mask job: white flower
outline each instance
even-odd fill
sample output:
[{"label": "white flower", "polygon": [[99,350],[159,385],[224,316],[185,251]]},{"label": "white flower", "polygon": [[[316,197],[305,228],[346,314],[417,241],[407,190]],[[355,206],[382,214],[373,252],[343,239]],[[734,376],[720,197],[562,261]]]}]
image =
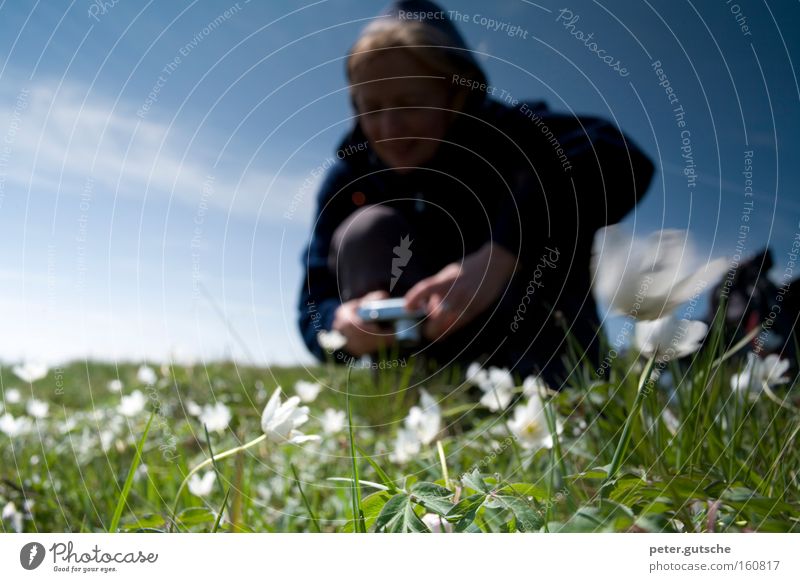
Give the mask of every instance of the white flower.
[{"label": "white flower", "polygon": [[22,533],[22,521],[23,517],[21,512],[17,511],[15,504],[13,502],[9,502],[3,507],[2,514],[2,521],[8,521],[11,525],[11,529],[18,533]]},{"label": "white flower", "polygon": [[514,385],[513,379],[508,369],[503,368],[489,367],[489,381],[494,388],[513,389]]},{"label": "white flower", "polygon": [[423,444],[429,444],[435,439],[441,429],[441,410],[437,402],[429,394],[423,387],[420,390],[421,397],[420,402],[421,406],[412,406],[405,420],[406,429],[413,432],[418,440]]},{"label": "white flower", "polygon": [[0,417],[0,431],[13,438],[29,433],[32,428],[32,424],[29,418],[23,417],[15,419],[10,413],[7,412]]},{"label": "white flower", "polygon": [[791,363],[787,360],[781,360],[778,355],[772,354],[762,359],[751,351],[747,355],[747,362],[741,373],[733,375],[731,379],[731,389],[738,392],[752,391],[759,394],[763,389],[763,383],[770,387],[786,382],[790,379],[785,375]]},{"label": "white flower", "polygon": [[505,409],[511,401],[513,394],[510,389],[495,388],[488,392],[481,398],[480,403],[485,406],[490,410],[494,412]]},{"label": "white flower", "polygon": [[114,443],[115,435],[113,431],[109,430],[104,430],[99,433],[99,438],[101,447],[104,452],[108,451]]},{"label": "white flower", "polygon": [[113,379],[107,383],[107,388],[110,392],[117,393],[121,392],[123,388],[123,383],[118,379]]},{"label": "white flower", "polygon": [[27,413],[32,417],[39,419],[43,419],[47,416],[49,409],[49,403],[33,398],[27,402],[26,409]]},{"label": "white flower", "polygon": [[650,321],[637,321],[635,325],[634,338],[635,344],[641,354],[648,358],[656,355],[660,362],[665,362],[694,353],[700,348],[708,330],[708,326],[702,322],[683,319],[679,320],[674,315],[670,314],[662,318]]},{"label": "white flower", "polygon": [[308,406],[298,406],[301,400],[296,396],[292,396],[282,403],[280,396],[282,388],[278,387],[271,396],[262,414],[261,427],[268,439],[274,442],[287,442],[297,444],[320,439],[319,435],[306,435],[297,429],[308,420]]},{"label": "white flower", "polygon": [[394,451],[388,456],[394,463],[406,463],[419,453],[423,444],[430,444],[436,437],[441,429],[442,419],[441,409],[436,401],[425,389],[420,388],[420,405],[411,407],[405,419],[405,427],[398,430],[395,439]]},{"label": "white flower", "polygon": [[255,383],[256,390],[257,389],[256,398],[258,401],[262,401],[267,398],[267,393],[265,388],[263,382],[258,379]]},{"label": "white flower", "polygon": [[10,404],[14,404],[19,403],[21,399],[21,395],[20,391],[16,388],[11,388],[5,391],[5,400]]},{"label": "white flower", "polygon": [[347,338],[339,332],[335,330],[328,331],[322,330],[317,333],[317,341],[322,348],[329,353],[332,353],[343,348],[347,342]]},{"label": "white flower", "polygon": [[[519,405],[514,409],[513,418],[506,423],[511,432],[525,449],[551,448],[553,444],[552,436],[549,431],[543,406],[539,397],[534,397],[529,399],[527,403]],[[557,433],[561,432],[562,427],[557,422]]]},{"label": "white flower", "polygon": [[453,530],[453,526],[447,521],[439,515],[432,513],[427,513],[422,516],[421,521],[434,533],[440,533],[444,532],[451,533]]},{"label": "white flower", "polygon": [[202,414],[203,410],[197,403],[192,400],[186,400],[186,410],[189,415],[193,416],[198,417]]},{"label": "white flower", "polygon": [[661,416],[669,432],[674,436],[680,430],[681,422],[669,408],[665,406],[663,409]]},{"label": "white flower", "polygon": [[214,470],[210,470],[205,472],[202,477],[199,474],[195,474],[191,476],[188,482],[188,490],[194,495],[200,497],[205,497],[210,494],[213,489],[214,484],[216,480],[216,474]]},{"label": "white flower", "polygon": [[124,416],[129,417],[136,416],[144,410],[147,400],[144,394],[140,390],[135,390],[129,395],[124,395],[121,397],[121,401],[117,408],[117,411]]},{"label": "white flower", "polygon": [[421,443],[415,431],[404,428],[399,430],[396,436],[394,451],[390,455],[390,460],[397,463],[405,463],[412,459],[416,454],[420,453]]},{"label": "white flower", "polygon": [[213,405],[205,405],[199,417],[201,423],[206,425],[209,432],[213,431],[222,432],[227,428],[232,417],[230,410],[223,402],[217,402]]},{"label": "white flower", "polygon": [[301,401],[307,403],[313,402],[317,397],[322,388],[322,387],[319,383],[315,383],[302,380],[298,380],[295,384],[294,388]]},{"label": "white flower", "polygon": [[272,490],[266,485],[262,483],[256,484],[256,492],[258,497],[265,507],[270,501],[272,497]]},{"label": "white flower", "polygon": [[321,422],[323,430],[326,434],[334,434],[343,430],[345,425],[346,415],[345,411],[339,411],[329,408],[324,411]]},{"label": "white flower", "polygon": [[47,366],[40,363],[26,362],[12,368],[13,373],[21,380],[28,383],[33,383],[47,376],[48,370]]},{"label": "white flower", "polygon": [[137,468],[134,474],[134,481],[137,482],[144,478],[148,475],[148,467],[145,463],[141,463]]},{"label": "white flower", "polygon": [[769,386],[785,383],[789,381],[789,377],[785,375],[790,366],[789,360],[781,360],[777,354],[770,354],[762,362],[762,377],[764,382]]},{"label": "white flower", "polygon": [[541,394],[546,393],[549,389],[547,383],[539,375],[530,375],[523,382],[523,394],[530,398],[537,397]]},{"label": "white flower", "polygon": [[469,365],[466,374],[466,382],[477,385],[483,379],[488,377],[486,373],[478,362],[474,362]]},{"label": "white flower", "polygon": [[592,263],[593,289],[597,297],[610,306],[612,312],[644,320],[659,319],[716,282],[728,269],[727,259],[721,258],[702,264],[702,260],[695,252],[689,241],[687,232],[678,230],[663,230],[652,233],[644,240],[635,239],[625,232],[622,227],[614,225],[600,230],[595,236]]},{"label": "white flower", "polygon": [[514,381],[510,373],[507,369],[502,369],[494,367],[490,367],[488,372],[480,367],[477,363],[473,363],[468,368],[466,377],[468,382],[478,385],[481,390],[485,393],[479,402],[494,412],[506,408],[513,398]]},{"label": "white flower", "polygon": [[156,373],[153,369],[146,365],[141,365],[137,372],[137,378],[138,382],[144,385],[149,386],[154,385],[157,381],[157,377]]},{"label": "white flower", "polygon": [[63,422],[59,423],[58,429],[61,433],[66,434],[74,430],[78,425],[78,420],[75,416],[71,416],[66,418]]}]

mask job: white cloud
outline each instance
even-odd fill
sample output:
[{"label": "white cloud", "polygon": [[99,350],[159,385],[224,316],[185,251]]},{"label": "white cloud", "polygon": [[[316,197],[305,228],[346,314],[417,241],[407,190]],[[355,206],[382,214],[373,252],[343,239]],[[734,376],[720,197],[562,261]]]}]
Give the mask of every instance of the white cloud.
[{"label": "white cloud", "polygon": [[[60,192],[62,196],[80,195],[89,179],[93,181],[92,196],[163,197],[173,196],[176,201],[195,207],[200,203],[209,175],[213,175],[212,194],[206,198],[209,205],[245,217],[258,217],[261,221],[280,222],[304,178],[288,175],[277,176],[268,196],[266,192],[275,175],[251,168],[241,177],[247,155],[238,157],[237,152],[226,152],[225,160],[214,169],[213,164],[218,152],[212,147],[221,147],[228,135],[212,140],[207,137],[212,128],[208,128],[190,145],[189,138],[195,130],[136,116],[134,105],[121,102],[115,107],[110,99],[91,94],[85,100],[87,88],[75,83],[65,84],[57,91],[48,84],[9,83],[0,92],[0,142],[6,136],[11,138],[7,164],[0,164],[0,177],[4,182],[4,192],[7,197],[13,185],[25,192]],[[310,206],[311,200],[302,200],[301,207]],[[302,208],[297,217],[306,216]]]}]

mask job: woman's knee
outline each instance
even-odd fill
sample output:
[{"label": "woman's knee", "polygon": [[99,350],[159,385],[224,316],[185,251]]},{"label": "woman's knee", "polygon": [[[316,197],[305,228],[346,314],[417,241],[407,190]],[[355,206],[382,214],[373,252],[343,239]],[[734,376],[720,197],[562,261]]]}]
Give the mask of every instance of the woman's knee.
[{"label": "woman's knee", "polygon": [[357,210],[341,223],[334,233],[333,242],[334,250],[342,251],[349,247],[358,247],[362,249],[366,246],[383,246],[387,244],[397,244],[394,238],[402,232],[408,235],[409,227],[408,222],[396,209],[383,205],[370,205]]},{"label": "woman's knee", "polygon": [[391,281],[394,250],[403,238],[410,241],[414,238],[410,225],[398,211],[390,207],[382,205],[373,205],[360,209],[347,218],[336,230],[333,237],[329,258],[329,268],[336,276],[343,299],[347,299],[360,296],[369,291],[379,290],[394,291],[394,286]]}]

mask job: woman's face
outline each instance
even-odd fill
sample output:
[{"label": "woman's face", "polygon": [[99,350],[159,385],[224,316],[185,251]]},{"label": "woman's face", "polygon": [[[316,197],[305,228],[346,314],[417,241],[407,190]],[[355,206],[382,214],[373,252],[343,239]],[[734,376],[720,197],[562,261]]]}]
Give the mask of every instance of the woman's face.
[{"label": "woman's face", "polygon": [[388,50],[365,61],[354,75],[352,91],[361,127],[375,152],[386,165],[400,172],[408,172],[432,159],[446,133],[453,116],[453,93],[447,79],[438,78],[414,58],[398,50]]}]

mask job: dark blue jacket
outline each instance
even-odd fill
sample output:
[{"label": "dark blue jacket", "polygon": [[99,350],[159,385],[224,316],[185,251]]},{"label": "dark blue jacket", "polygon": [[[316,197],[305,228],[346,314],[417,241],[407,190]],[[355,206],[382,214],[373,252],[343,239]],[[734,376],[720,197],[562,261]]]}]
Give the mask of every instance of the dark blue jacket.
[{"label": "dark blue jacket", "polygon": [[[494,352],[492,363],[508,366],[524,374],[549,367],[565,349],[563,329],[565,322],[576,339],[587,346],[593,342],[599,323],[591,291],[589,268],[594,233],[603,226],[620,221],[645,193],[655,170],[651,162],[617,127],[600,119],[551,113],[543,103],[504,104],[472,90],[464,112],[458,115],[442,145],[426,168],[401,175],[387,169],[372,151],[357,123],[337,149],[348,153],[334,164],[320,188],[310,241],[302,256],[305,275],[299,299],[299,326],[307,347],[318,357],[324,356],[316,338],[319,330],[330,330],[335,309],[340,305],[336,279],[327,266],[331,239],[336,227],[363,204],[385,203],[398,209],[416,227],[415,254],[422,253],[439,268],[477,250],[491,239],[519,257],[520,264],[502,299],[486,315],[428,353],[448,360],[454,354],[467,361]],[[453,53],[475,68],[475,78],[486,79],[449,20],[428,21],[450,36]],[[392,6],[386,13],[395,16],[398,10],[429,12],[439,7],[423,0],[408,0]],[[542,269],[542,259],[548,249],[558,250],[558,264]],[[533,296],[528,292],[534,279],[539,282]]]}]

